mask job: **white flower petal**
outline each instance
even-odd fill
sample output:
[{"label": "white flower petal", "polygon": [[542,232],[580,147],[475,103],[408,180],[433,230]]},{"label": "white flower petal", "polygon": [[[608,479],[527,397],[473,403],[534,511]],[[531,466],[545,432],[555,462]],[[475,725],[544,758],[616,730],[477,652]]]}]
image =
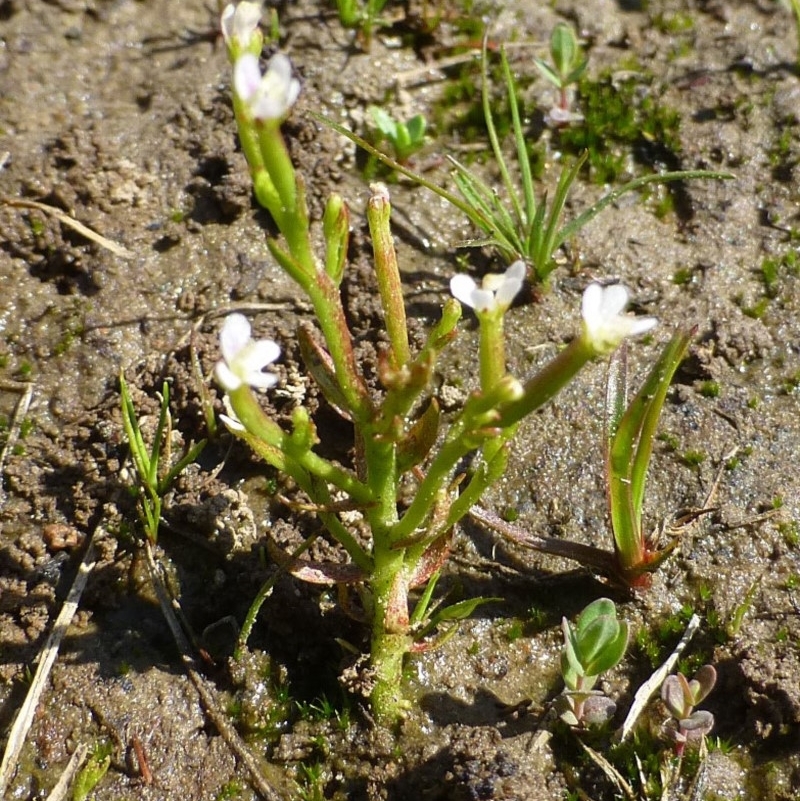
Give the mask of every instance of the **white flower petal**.
[{"label": "white flower petal", "polygon": [[262,77],[257,58],[250,53],[245,53],[236,62],[234,69],[234,86],[236,93],[249,107],[250,112],[254,118],[262,120],[272,120],[284,118],[298,98],[301,86],[298,80],[292,77],[292,68],[290,60],[284,55],[279,53],[273,56],[269,63],[267,71]]},{"label": "white flower petal", "polygon": [[233,22],[236,11],[236,7],[232,2],[224,8],[220,18],[220,23],[221,31],[226,42],[229,43],[234,33],[234,27]]},{"label": "white flower petal", "polygon": [[239,40],[242,46],[246,46],[252,36],[256,31],[260,22],[262,14],[262,7],[260,2],[249,2],[246,0],[237,5],[235,14],[233,20],[233,33]]},{"label": "white flower petal", "polygon": [[629,336],[637,336],[648,331],[653,329],[657,325],[658,321],[655,317],[643,317],[639,318],[632,318],[629,331]]},{"label": "white flower petal", "polygon": [[271,388],[278,383],[278,378],[274,375],[275,374],[257,371],[248,374],[246,383],[250,386],[254,388],[266,390]]},{"label": "white flower petal", "polygon": [[482,288],[476,288],[472,294],[472,303],[470,304],[476,312],[484,312],[493,310],[497,305],[494,291]]},{"label": "white flower petal", "polygon": [[614,284],[605,288],[603,292],[601,307],[601,313],[603,317],[608,318],[621,314],[627,305],[629,298],[628,290],[622,284]]},{"label": "white flower petal", "polygon": [[226,43],[230,46],[235,41],[238,47],[244,49],[248,47],[251,39],[258,27],[262,14],[262,7],[260,2],[251,2],[245,0],[237,5],[228,4],[223,11],[220,20],[221,30]]},{"label": "white flower petal", "polygon": [[509,307],[520,290],[527,274],[527,268],[523,260],[517,260],[502,274],[490,273],[484,276],[480,288],[470,276],[463,274],[458,274],[451,278],[450,286],[452,295],[465,305],[469,306],[477,312],[492,312],[496,310],[502,313]]},{"label": "white flower petal", "polygon": [[220,414],[220,419],[229,431],[236,433],[237,432],[242,432],[246,431],[245,426],[238,420],[224,414]]},{"label": "white flower petal", "polygon": [[473,293],[477,290],[477,283],[469,276],[465,274],[457,274],[450,279],[450,290],[453,297],[461,302],[461,303],[470,307],[474,307]]},{"label": "white flower petal", "polygon": [[237,358],[237,363],[241,364],[242,368],[248,372],[252,372],[259,371],[279,358],[280,354],[280,348],[276,343],[271,340],[260,340],[249,342]]},{"label": "white flower petal", "polygon": [[502,282],[495,292],[495,299],[498,305],[504,308],[508,308],[521,289],[527,273],[527,268],[524,261],[518,260],[511,265],[503,275]]},{"label": "white flower petal", "polygon": [[234,66],[234,88],[236,95],[246,103],[250,103],[258,94],[262,79],[257,57],[250,53],[246,53],[238,58]]},{"label": "white flower petal", "polygon": [[235,313],[227,316],[220,334],[220,347],[223,357],[227,363],[231,363],[247,345],[251,336],[251,327],[248,320],[241,314]]},{"label": "white flower petal", "polygon": [[243,383],[239,377],[229,368],[225,361],[220,361],[215,366],[214,372],[217,382],[228,392],[238,389]]}]

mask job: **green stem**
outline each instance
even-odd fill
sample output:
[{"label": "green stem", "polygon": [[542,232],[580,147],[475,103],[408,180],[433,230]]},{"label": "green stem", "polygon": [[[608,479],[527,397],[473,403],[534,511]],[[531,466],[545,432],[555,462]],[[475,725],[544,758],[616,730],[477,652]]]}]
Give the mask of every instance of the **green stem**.
[{"label": "green stem", "polygon": [[308,276],[313,276],[317,271],[317,265],[314,257],[309,234],[309,226],[302,183],[296,174],[283,137],[280,130],[280,123],[274,120],[264,121],[255,120],[250,123],[257,133],[261,161],[274,187],[278,201],[267,207],[284,237],[294,258],[302,267]]},{"label": "green stem", "polygon": [[479,355],[480,369],[480,384],[483,391],[489,391],[506,373],[504,338],[503,326],[504,314],[492,311],[479,314],[480,332]]},{"label": "green stem", "polygon": [[358,480],[351,472],[340,467],[308,450],[299,451],[288,434],[264,413],[249,387],[244,385],[229,393],[232,408],[242,424],[252,436],[263,441],[295,461],[306,471],[324,481],[337,487],[347,493],[352,500],[365,505],[373,503],[374,497],[369,487]]},{"label": "green stem", "polygon": [[499,426],[505,428],[519,421],[547,403],[565,386],[569,383],[585,364],[598,355],[590,343],[582,336],[578,336],[540,371],[525,383],[522,397],[505,405],[500,414]]},{"label": "green stem", "polygon": [[410,645],[407,587],[405,579],[405,549],[392,547],[392,532],[397,520],[396,494],[398,481],[395,444],[369,435],[370,431],[364,431],[364,457],[367,467],[367,480],[370,488],[378,502],[364,511],[370,526],[373,543],[373,570],[370,579],[373,607],[370,657],[375,683],[370,697],[372,710],[378,722],[384,725],[394,725],[405,710],[401,688],[403,659]]},{"label": "green stem", "polygon": [[408,332],[402,287],[390,225],[391,207],[387,191],[374,188],[367,207],[367,214],[373,246],[375,269],[384,313],[384,317],[392,349],[392,365],[396,370],[408,363],[411,357],[408,339]]}]

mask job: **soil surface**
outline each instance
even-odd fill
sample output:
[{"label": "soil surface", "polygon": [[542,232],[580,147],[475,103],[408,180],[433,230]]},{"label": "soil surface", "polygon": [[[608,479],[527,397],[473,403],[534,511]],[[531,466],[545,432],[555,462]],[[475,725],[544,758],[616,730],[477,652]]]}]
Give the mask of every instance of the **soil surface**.
[{"label": "soil surface", "polygon": [[[280,799],[541,799],[621,797],[619,784],[581,751],[577,737],[556,723],[551,704],[559,692],[560,622],[602,595],[612,595],[635,634],[627,657],[600,685],[617,703],[619,725],[638,687],[675,646],[692,611],[703,621],[686,653],[690,670],[708,661],[718,668],[718,685],[703,705],[717,720],[705,755],[688,757],[664,798],[792,800],[800,796],[800,618],[798,612],[800,513],[800,238],[798,46],[791,13],[777,2],[682,0],[555,2],[387,4],[392,19],[365,53],[326,3],[302,0],[279,7],[280,44],[304,82],[301,99],[284,129],[316,219],[332,189],[352,205],[353,239],[345,292],[354,330],[368,359],[381,326],[362,211],[368,191],[362,155],[306,112],[323,113],[363,134],[369,104],[382,104],[400,119],[422,111],[433,125],[419,162],[431,180],[452,186],[445,155],[468,158],[493,182],[484,135],[469,136],[457,117],[475,98],[482,17],[491,22],[491,45],[507,41],[541,171],[539,192],[553,187],[567,155],[559,133],[542,125],[553,93],[532,67],[556,22],[568,19],[586,42],[590,77],[616,88],[633,79],[633,104],[673,110],[680,120],[667,147],[645,129],[637,141],[617,144],[623,179],[661,169],[717,169],[736,177],[623,196],[568,243],[547,292],[529,290],[507,317],[509,369],[524,376],[576,333],[581,292],[591,280],[619,280],[632,289],[636,311],[660,318],[656,336],[629,349],[634,387],[675,329],[696,325],[698,331],[666,404],[648,484],[645,517],[654,530],[688,510],[701,510],[645,593],[626,596],[570,562],[536,554],[471,524],[463,527],[441,586],[458,597],[495,596],[439,650],[409,660],[406,690],[415,707],[398,736],[373,727],[357,690],[360,663],[343,642],[363,650],[365,631],[339,607],[335,593],[281,577],[262,611],[243,662],[229,663],[237,626],[274,566],[266,550],[267,537],[288,548],[313,521],[276,501],[274,477],[226,435],[213,440],[168,498],[158,557],[206,656],[201,673],[223,716],[239,730]],[[233,307],[247,311],[257,335],[277,339],[286,350],[272,402],[279,417],[305,401],[333,432],[338,424],[304,380],[294,332],[309,309],[264,245],[270,221],[255,207],[231,112],[228,65],[213,12],[199,2],[156,0],[0,0],[0,196],[54,205],[130,251],[119,257],[39,210],[0,205],[0,528],[0,732],[7,732],[23,701],[35,663],[91,538],[96,564],[62,646],[6,798],[45,798],[78,745],[110,752],[110,767],[91,797],[181,800],[259,797],[248,772],[208,714],[185,670],[153,593],[142,555],[119,410],[118,375],[125,371],[139,414],[154,422],[162,381],[171,381],[175,451],[204,436],[203,387],[221,411],[211,380],[221,317]],[[610,547],[603,487],[602,427],[605,370],[598,363],[520,428],[509,474],[484,500],[491,510],[518,509],[518,524],[531,532]],[[461,214],[425,190],[403,182],[392,185],[395,230],[414,333],[437,319],[452,273],[502,269],[488,252],[458,249],[474,233]],[[612,753],[602,734],[586,740],[623,771],[633,798],[661,798],[654,784],[671,764],[664,708],[654,702],[642,722],[632,754]],[[466,313],[459,342],[438,382],[455,401],[471,388],[477,329]],[[570,196],[567,216],[579,214],[605,191],[584,171]],[[432,33],[421,27],[425,14],[442,16]]]}]

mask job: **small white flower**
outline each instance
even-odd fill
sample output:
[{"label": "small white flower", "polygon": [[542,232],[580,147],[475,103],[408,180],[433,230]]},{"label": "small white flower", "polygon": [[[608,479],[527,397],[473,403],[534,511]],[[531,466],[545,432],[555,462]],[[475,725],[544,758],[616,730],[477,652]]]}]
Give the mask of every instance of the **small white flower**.
[{"label": "small white flower", "polygon": [[220,347],[223,359],[215,365],[215,376],[219,384],[227,391],[234,391],[244,384],[263,389],[270,388],[278,382],[275,374],[262,372],[263,368],[272,363],[280,356],[280,347],[273,340],[251,340],[251,326],[242,314],[230,314],[225,320],[220,335]]},{"label": "small white flower", "polygon": [[234,88],[239,98],[247,104],[253,117],[260,120],[280,120],[285,117],[298,98],[300,90],[300,83],[292,74],[291,62],[285,55],[278,53],[271,58],[266,72],[262,77],[257,57],[250,53],[245,53],[236,62],[234,69]]},{"label": "small white flower", "polygon": [[526,265],[522,260],[517,260],[502,274],[486,274],[480,287],[476,283],[471,277],[465,274],[457,274],[450,280],[450,287],[452,295],[463,304],[472,308],[477,312],[491,312],[497,309],[505,311],[511,304],[523,285],[527,270]]},{"label": "small white flower", "polygon": [[236,5],[232,3],[227,5],[222,13],[220,23],[223,36],[226,43],[229,47],[235,43],[240,49],[246,49],[257,29],[262,15],[262,4],[258,2],[252,2],[244,0]]},{"label": "small white flower", "polygon": [[584,335],[598,354],[604,355],[613,352],[625,338],[639,335],[652,329],[657,323],[656,317],[635,317],[623,314],[629,298],[628,291],[621,283],[603,287],[597,283],[591,283],[585,291],[582,300],[582,310]]}]

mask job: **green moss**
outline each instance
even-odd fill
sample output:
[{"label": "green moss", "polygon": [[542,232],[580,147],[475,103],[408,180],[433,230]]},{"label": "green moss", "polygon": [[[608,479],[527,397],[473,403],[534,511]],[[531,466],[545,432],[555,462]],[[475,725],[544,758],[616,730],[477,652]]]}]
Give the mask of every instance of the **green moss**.
[{"label": "green moss", "polygon": [[509,643],[512,643],[521,638],[524,634],[524,626],[522,621],[516,620],[510,622],[504,633]]},{"label": "green moss", "polygon": [[681,12],[664,12],[656,15],[653,20],[653,24],[656,29],[666,34],[673,35],[686,34],[694,31],[695,27],[694,19],[689,13]]},{"label": "green moss", "polygon": [[657,439],[665,445],[666,450],[673,452],[678,449],[680,442],[679,438],[676,435],[665,432],[663,432],[657,435]]},{"label": "green moss", "polygon": [[791,520],[778,523],[777,528],[778,532],[781,534],[786,545],[791,548],[796,548],[800,542],[800,525],[797,520]]},{"label": "green moss", "polygon": [[229,801],[240,797],[244,791],[244,786],[236,780],[232,780],[222,786],[215,797],[215,801]]},{"label": "green moss", "polygon": [[709,380],[710,381],[704,381],[700,386],[699,391],[702,396],[708,398],[717,398],[720,394],[720,386],[718,382]]},{"label": "green moss", "polygon": [[673,275],[672,280],[674,284],[679,286],[686,285],[692,282],[693,278],[693,270],[690,268],[678,268]]},{"label": "green moss", "polygon": [[793,591],[800,587],[800,574],[796,573],[788,577],[783,584],[783,588],[789,591]]},{"label": "green moss", "polygon": [[562,130],[558,136],[559,145],[564,150],[576,156],[588,150],[588,167],[592,180],[599,184],[613,183],[627,178],[631,159],[652,165],[657,162],[667,163],[671,167],[677,163],[680,150],[679,130],[680,118],[678,112],[663,105],[655,95],[652,76],[641,74],[621,80],[614,77],[615,71],[606,71],[597,78],[583,77],[577,85],[578,108],[584,116],[583,124]]},{"label": "green moss", "polygon": [[690,449],[681,454],[680,458],[683,464],[690,467],[696,467],[702,464],[707,458],[706,454],[702,451],[694,449]]},{"label": "green moss", "polygon": [[29,217],[28,222],[30,229],[34,236],[41,237],[44,233],[46,229],[43,220],[38,217]]}]

